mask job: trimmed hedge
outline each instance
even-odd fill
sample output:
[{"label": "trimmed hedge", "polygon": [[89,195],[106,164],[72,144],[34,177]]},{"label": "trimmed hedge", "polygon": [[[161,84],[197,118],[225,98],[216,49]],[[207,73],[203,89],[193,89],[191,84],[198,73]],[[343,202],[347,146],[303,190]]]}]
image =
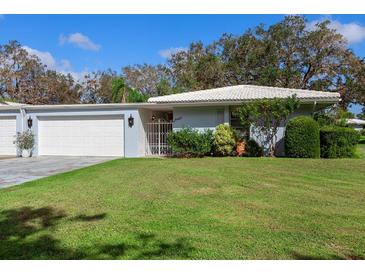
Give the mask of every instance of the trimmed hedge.
[{"label": "trimmed hedge", "polygon": [[298,158],[320,158],[320,131],[319,124],[315,120],[310,117],[306,116],[298,116],[289,121],[286,127],[285,140],[285,154],[287,157]]},{"label": "trimmed hedge", "polygon": [[170,132],[167,138],[167,141],[171,148],[173,156],[182,157],[202,157],[211,153],[213,140],[213,134],[211,130],[206,130],[208,131],[201,132],[195,129],[188,128],[184,128],[177,131]]},{"label": "trimmed hedge", "polygon": [[360,134],[355,130],[351,128],[345,127],[341,127],[327,126],[320,129],[321,157],[326,158],[337,158],[354,157],[355,155],[356,146],[360,138]]},{"label": "trimmed hedge", "polygon": [[234,154],[234,150],[236,143],[236,134],[234,130],[235,129],[232,129],[230,125],[225,124],[221,124],[216,127],[215,133],[214,131],[213,136],[213,143],[214,153],[219,156],[231,156]]}]

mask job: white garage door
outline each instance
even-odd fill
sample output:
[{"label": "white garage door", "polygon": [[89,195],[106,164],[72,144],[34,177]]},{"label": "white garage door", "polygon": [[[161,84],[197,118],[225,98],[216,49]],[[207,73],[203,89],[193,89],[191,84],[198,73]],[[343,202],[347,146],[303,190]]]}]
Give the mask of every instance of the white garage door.
[{"label": "white garage door", "polygon": [[16,147],[13,143],[16,133],[16,117],[0,117],[0,155],[16,155]]},{"label": "white garage door", "polygon": [[54,155],[77,156],[123,156],[124,139],[123,121],[122,116],[109,116],[103,115],[101,116],[80,116],[58,117],[38,117],[39,121],[38,127],[39,137],[39,155]]}]

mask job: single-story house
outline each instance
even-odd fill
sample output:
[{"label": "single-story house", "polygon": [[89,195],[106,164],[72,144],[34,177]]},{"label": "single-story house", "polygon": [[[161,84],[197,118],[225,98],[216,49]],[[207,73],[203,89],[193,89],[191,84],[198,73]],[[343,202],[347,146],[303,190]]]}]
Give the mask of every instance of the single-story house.
[{"label": "single-story house", "polygon": [[360,130],[365,129],[365,120],[359,119],[347,119],[347,121],[346,121],[349,127],[351,127],[358,131],[362,131]]},{"label": "single-story house", "polygon": [[[284,98],[295,94],[301,103],[300,107],[293,115],[310,115],[315,111],[337,103],[339,99],[339,93],[247,85],[240,85],[149,98],[148,103],[108,104],[43,105],[0,105],[0,155],[20,155],[13,143],[16,132],[22,132],[29,129],[35,134],[36,142],[32,156],[49,155],[78,156],[106,156],[139,157],[150,155],[164,155],[170,151],[165,138],[171,130],[177,130],[187,126],[201,130],[212,129],[222,123],[227,123],[237,128],[241,127],[237,117],[233,116],[234,109],[241,104],[264,98]],[[278,140],[283,139],[285,125],[278,131]],[[259,136],[251,136],[259,140]]]}]

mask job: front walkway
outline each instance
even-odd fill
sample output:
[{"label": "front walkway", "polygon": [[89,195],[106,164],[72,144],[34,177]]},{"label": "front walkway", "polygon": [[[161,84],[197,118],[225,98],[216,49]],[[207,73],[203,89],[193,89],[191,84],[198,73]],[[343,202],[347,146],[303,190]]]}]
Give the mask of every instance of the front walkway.
[{"label": "front walkway", "polygon": [[23,158],[0,158],[0,188],[3,188],[23,183],[29,181],[45,177],[59,173],[65,172],[80,168],[89,166],[110,160],[116,157],[76,157],[54,156],[39,156],[41,157]]}]

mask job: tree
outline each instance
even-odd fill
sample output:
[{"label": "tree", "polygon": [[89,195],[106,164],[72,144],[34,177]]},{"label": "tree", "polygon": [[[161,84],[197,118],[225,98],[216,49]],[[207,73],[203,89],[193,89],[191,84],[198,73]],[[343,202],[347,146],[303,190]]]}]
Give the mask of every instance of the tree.
[{"label": "tree", "polygon": [[142,65],[127,66],[122,68],[122,76],[124,79],[126,84],[131,87],[135,89],[148,96],[154,96],[159,95],[157,91],[157,87],[162,81],[166,81],[172,87],[172,78],[170,69],[163,65],[158,65],[156,66],[145,64]]},{"label": "tree", "polygon": [[304,89],[341,92],[341,105],[344,109],[352,102],[364,103],[364,82],[365,68],[364,61],[359,58],[349,49],[345,38],[330,27],[330,21],[326,20],[310,27],[303,16],[286,16],[283,20],[271,26],[267,27],[260,25],[253,29],[249,29],[241,35],[224,34],[219,40],[205,46],[200,42],[191,44],[189,49],[173,55],[169,60],[169,65],[174,79],[173,83],[180,86],[180,91],[189,91],[233,85],[248,84]]},{"label": "tree", "polygon": [[283,99],[279,98],[258,100],[250,103],[243,103],[236,111],[242,125],[246,131],[248,139],[250,135],[250,130],[255,135],[259,135],[263,137],[262,143],[265,154],[269,156],[274,156],[277,139],[278,128],[285,122],[289,115],[295,111],[299,106],[299,102],[295,96],[294,96]]},{"label": "tree", "polygon": [[112,81],[112,102],[115,103],[126,103],[127,101],[128,95],[131,89],[125,82],[123,78],[119,77]]},{"label": "tree", "polygon": [[37,90],[38,98],[37,102],[32,102],[39,104],[76,104],[80,102],[81,90],[81,85],[75,81],[71,74],[64,74],[51,70],[46,70],[43,76],[39,79],[38,88]]},{"label": "tree", "polygon": [[224,82],[224,77],[223,64],[219,56],[216,55],[212,46],[204,47],[203,43],[199,42],[197,43],[192,43],[188,51],[181,51],[173,55],[169,60],[169,64],[177,85],[181,86],[181,91],[186,91],[207,89],[222,86]]},{"label": "tree", "polygon": [[127,103],[146,102],[148,98],[148,96],[144,94],[143,94],[137,90],[128,86],[122,77],[118,77],[112,81],[112,102],[115,103]]},{"label": "tree", "polygon": [[11,41],[7,44],[0,46],[0,96],[7,100],[15,101],[20,103],[35,104],[51,104],[74,103],[78,103],[80,96],[80,85],[76,83],[70,74],[66,75],[49,69],[41,63],[40,59],[36,55],[31,55],[16,41]]},{"label": "tree", "polygon": [[89,73],[84,76],[84,79],[82,84],[83,88],[82,94],[81,101],[85,103],[110,103],[113,101],[112,96],[112,82],[118,77],[116,72],[109,69],[105,71],[100,71]]},{"label": "tree", "polygon": [[40,79],[44,76],[45,68],[36,56],[30,56],[26,50],[16,41],[10,41],[9,44],[3,45],[0,46],[0,95],[7,99],[25,103],[37,103],[39,100],[38,88],[39,88]]}]

